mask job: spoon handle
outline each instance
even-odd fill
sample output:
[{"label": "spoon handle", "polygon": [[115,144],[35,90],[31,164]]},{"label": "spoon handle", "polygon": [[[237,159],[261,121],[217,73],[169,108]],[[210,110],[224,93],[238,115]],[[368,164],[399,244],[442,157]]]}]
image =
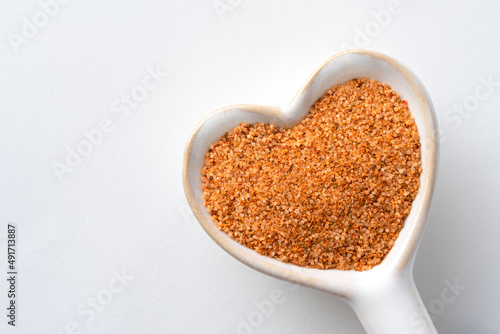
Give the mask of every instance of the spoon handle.
[{"label": "spoon handle", "polygon": [[407,272],[402,276],[392,277],[384,282],[378,289],[371,289],[361,298],[354,300],[350,303],[368,334],[437,334],[436,330],[418,292],[411,274]]}]

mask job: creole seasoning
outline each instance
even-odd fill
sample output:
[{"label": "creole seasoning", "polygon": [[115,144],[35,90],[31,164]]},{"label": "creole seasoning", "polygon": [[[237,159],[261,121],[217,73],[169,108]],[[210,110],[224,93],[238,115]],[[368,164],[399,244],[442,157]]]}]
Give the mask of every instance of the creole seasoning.
[{"label": "creole seasoning", "polygon": [[213,144],[206,156],[201,178],[205,204],[217,228],[227,233],[231,238],[263,255],[300,266],[324,269],[367,270],[380,263],[391,249],[409,212],[420,185],[421,159],[419,135],[414,120],[405,101],[387,85],[377,81],[363,78],[348,81],[332,88],[316,101],[305,118],[293,128],[283,129],[270,124],[241,124]]}]

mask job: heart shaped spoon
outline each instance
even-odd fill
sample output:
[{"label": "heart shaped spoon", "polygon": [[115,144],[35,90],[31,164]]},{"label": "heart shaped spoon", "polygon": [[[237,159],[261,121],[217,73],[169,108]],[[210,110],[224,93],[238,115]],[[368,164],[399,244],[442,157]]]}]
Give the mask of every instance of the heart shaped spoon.
[{"label": "heart shaped spoon", "polygon": [[[418,79],[406,68],[390,57],[379,53],[363,50],[348,50],[332,56],[314,72],[288,106],[282,108],[251,105],[234,105],[217,109],[202,120],[190,136],[184,153],[183,176],[184,190],[191,209],[202,226],[214,241],[232,256],[251,267],[268,275],[328,292],[341,298],[353,308],[367,332],[371,334],[390,334],[437,333],[415,286],[412,272],[415,255],[424,229],[435,179],[438,148],[436,122],[432,104],[426,91]],[[312,104],[330,88],[345,81],[363,77],[376,80],[388,84],[407,102],[420,134],[422,163],[421,185],[410,212],[394,245],[382,263],[367,271],[322,270],[297,266],[263,256],[231,239],[227,234],[217,229],[203,203],[203,195],[200,176],[205,157],[211,145],[240,123],[271,123],[284,128],[291,128],[306,116]]]}]

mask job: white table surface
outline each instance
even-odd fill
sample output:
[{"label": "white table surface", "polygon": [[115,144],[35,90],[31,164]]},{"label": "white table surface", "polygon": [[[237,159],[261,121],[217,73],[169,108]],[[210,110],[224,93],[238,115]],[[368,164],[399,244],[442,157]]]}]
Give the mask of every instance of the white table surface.
[{"label": "white table surface", "polygon": [[[188,209],[181,182],[181,163],[185,142],[197,122],[213,108],[234,103],[286,105],[317,65],[349,44],[384,52],[410,67],[421,78],[434,102],[442,135],[440,165],[433,204],[414,269],[415,281],[440,333],[500,333],[500,288],[500,220],[497,212],[500,199],[500,3],[493,1],[401,1],[400,5],[384,1],[265,1],[261,0],[155,1],[96,1],[1,1],[0,6],[0,307],[0,333],[365,333],[355,315],[345,303],[327,294],[276,280],[250,269],[224,252],[207,236]],[[7,326],[7,223],[17,225],[17,327]],[[263,312],[256,306],[282,293],[281,301]],[[72,150],[83,152],[88,156],[67,158]],[[450,284],[461,285],[455,292],[446,287]],[[94,136],[91,146],[85,134]]]}]

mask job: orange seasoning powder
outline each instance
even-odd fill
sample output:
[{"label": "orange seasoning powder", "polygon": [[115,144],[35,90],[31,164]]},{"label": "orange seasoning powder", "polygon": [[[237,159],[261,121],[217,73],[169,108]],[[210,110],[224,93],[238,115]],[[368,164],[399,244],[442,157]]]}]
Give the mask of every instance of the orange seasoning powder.
[{"label": "orange seasoning powder", "polygon": [[295,265],[322,269],[367,270],[380,263],[391,249],[408,215],[420,185],[421,163],[420,141],[416,125],[407,105],[389,86],[377,81],[363,78],[348,81],[332,88],[316,101],[305,118],[292,129],[282,129],[270,124],[241,124],[226,134],[210,148],[201,171],[204,202],[216,226],[234,240],[264,255]]}]

